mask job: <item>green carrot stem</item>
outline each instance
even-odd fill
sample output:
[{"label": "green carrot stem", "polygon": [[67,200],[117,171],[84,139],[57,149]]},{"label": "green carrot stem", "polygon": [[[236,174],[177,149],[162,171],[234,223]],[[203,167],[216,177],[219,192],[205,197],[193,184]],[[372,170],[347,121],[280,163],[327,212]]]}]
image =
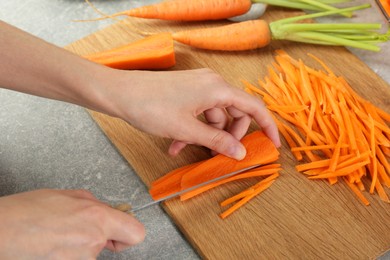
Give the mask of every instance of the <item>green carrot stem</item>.
[{"label": "green carrot stem", "polygon": [[380,29],[381,25],[380,24],[368,23],[367,24],[361,23],[354,23],[332,24],[326,24],[310,23],[308,24],[287,24],[283,25],[283,29],[289,32],[289,33],[293,32],[304,31],[334,31],[336,32],[340,30],[353,30],[358,31],[365,30]]},{"label": "green carrot stem", "polygon": [[327,44],[338,45],[343,46],[347,46],[373,51],[380,51],[379,47],[368,43],[357,41],[347,39],[318,32],[297,32],[290,36],[288,36],[284,39],[295,41],[306,42],[307,39],[314,40],[319,42],[323,42]]},{"label": "green carrot stem", "polygon": [[369,8],[372,6],[369,4],[364,4],[362,5],[352,7],[335,10],[316,13],[298,16],[287,18],[282,19],[271,23],[271,25],[274,24],[285,24],[303,20],[307,19],[311,19],[320,17],[327,16],[344,12],[354,11]]},{"label": "green carrot stem", "polygon": [[[289,0],[252,0],[252,2],[259,3],[269,4],[270,5],[282,7],[296,9],[308,10],[313,11],[319,11],[340,10],[330,4],[334,3],[341,3],[349,1],[350,0],[335,0],[331,1],[327,0],[323,1],[315,0],[297,0],[293,1]],[[352,12],[350,11],[346,11],[348,12],[344,12],[336,13],[343,15],[347,17],[351,17],[352,16]],[[332,3],[327,3],[330,2]]]},{"label": "green carrot stem", "polygon": [[319,2],[327,4],[337,4],[342,3],[351,2],[351,0],[318,0]]},{"label": "green carrot stem", "polygon": [[[339,10],[341,9],[332,6],[328,4],[322,3],[316,0],[299,0],[303,2],[319,8],[322,10],[329,10],[327,11],[335,10]],[[352,18],[352,12],[342,12],[340,14],[350,18],[351,16]]]},{"label": "green carrot stem", "polygon": [[294,9],[298,9],[314,11],[321,11],[321,9],[317,7],[314,6],[314,7],[304,3],[290,1],[282,0],[252,0],[252,2],[256,3],[260,3],[267,4],[275,6],[290,8]]}]

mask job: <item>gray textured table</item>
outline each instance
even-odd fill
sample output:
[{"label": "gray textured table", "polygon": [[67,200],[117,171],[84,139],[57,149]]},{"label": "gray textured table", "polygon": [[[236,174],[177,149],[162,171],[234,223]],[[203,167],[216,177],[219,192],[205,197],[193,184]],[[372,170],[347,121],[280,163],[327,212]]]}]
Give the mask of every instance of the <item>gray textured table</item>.
[{"label": "gray textured table", "polygon": [[[0,196],[42,188],[79,189],[89,189],[100,199],[109,203],[137,200],[142,203],[150,200],[146,189],[129,164],[121,156],[84,109],[73,105],[0,89]],[[109,25],[111,21],[105,21],[90,23],[72,23],[72,19],[85,19],[97,16],[82,0],[13,0],[9,1],[3,0],[0,3],[0,19],[7,22],[59,46],[65,46],[85,36]],[[108,251],[103,252],[98,259],[195,259],[199,258],[161,208],[157,206],[140,212],[139,219],[146,225],[147,235],[145,242],[121,253],[115,254]],[[377,54],[356,50],[352,51],[369,65],[381,77],[390,83],[390,44],[385,44],[382,53]],[[118,0],[114,1],[94,0],[95,6],[108,13],[112,13],[155,1],[140,1]],[[357,18],[361,21],[373,21],[372,10]],[[384,259],[390,258],[388,254]]]}]

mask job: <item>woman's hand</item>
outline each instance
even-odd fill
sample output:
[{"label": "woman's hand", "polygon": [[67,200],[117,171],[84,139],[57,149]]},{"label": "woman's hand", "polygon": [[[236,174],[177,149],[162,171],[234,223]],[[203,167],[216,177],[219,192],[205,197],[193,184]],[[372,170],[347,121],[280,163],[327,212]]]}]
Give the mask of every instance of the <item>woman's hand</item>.
[{"label": "woman's hand", "polygon": [[[217,74],[208,69],[180,71],[151,72],[145,71],[124,71],[111,69],[94,63],[41,40],[0,21],[0,58],[0,86],[14,90],[44,97],[77,104],[100,112],[119,117],[141,130],[159,136],[175,139],[169,150],[170,154],[175,155],[188,144],[203,145],[215,151],[237,159],[243,159],[246,151],[239,141],[247,131],[249,124],[253,118],[278,147],[280,143],[277,128],[272,118],[262,102],[258,99],[237,88],[232,87]],[[206,123],[200,121],[198,116],[205,115]]]},{"label": "woman's hand", "polygon": [[3,197],[0,198],[0,259],[95,259],[103,248],[107,248],[114,251],[119,251],[143,241],[145,234],[144,227],[132,216],[114,209],[98,200],[90,193],[84,190],[40,190]]},{"label": "woman's hand", "polygon": [[[122,118],[140,130],[159,136],[175,139],[169,150],[170,155],[176,155],[188,144],[194,144],[206,146],[212,150],[237,159],[243,159],[245,155],[245,149],[239,141],[245,135],[253,118],[276,145],[280,145],[277,127],[268,111],[261,100],[252,96],[237,88],[231,87],[222,77],[208,69],[161,72],[133,71],[113,71],[101,74],[105,77],[100,77],[100,81],[104,94],[110,104],[110,109],[106,112]],[[203,114],[206,122],[199,120],[199,116]]]}]

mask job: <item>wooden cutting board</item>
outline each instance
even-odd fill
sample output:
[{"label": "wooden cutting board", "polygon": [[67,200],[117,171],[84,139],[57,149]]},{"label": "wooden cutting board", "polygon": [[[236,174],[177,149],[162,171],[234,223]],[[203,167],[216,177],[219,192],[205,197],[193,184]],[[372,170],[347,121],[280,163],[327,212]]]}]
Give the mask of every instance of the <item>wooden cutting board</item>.
[{"label": "wooden cutting board", "polygon": [[[168,201],[164,206],[167,212],[199,254],[206,259],[364,259],[373,258],[390,249],[390,205],[380,201],[377,195],[368,195],[371,205],[367,207],[361,204],[343,183],[332,186],[323,181],[311,181],[296,171],[294,167],[296,163],[285,142],[280,150],[283,170],[280,177],[271,188],[225,220],[221,220],[218,215],[222,210],[218,204],[222,200],[240,191],[253,183],[249,180],[228,184],[194,198],[184,203],[174,200]],[[345,49],[340,47],[324,47],[284,42],[274,42],[268,47],[259,50],[240,52],[218,52],[193,49],[179,44],[175,45],[177,64],[172,70],[193,69],[207,67],[219,73],[232,85],[242,87],[241,78],[256,84],[257,79],[266,75],[266,66],[273,61],[272,55],[276,49],[282,48],[295,58],[300,58],[309,64],[316,64],[306,55],[309,51],[324,60],[332,69],[346,78],[358,93],[384,110],[390,112],[390,87],[361,61]],[[167,150],[170,140],[147,135],[136,130],[121,120],[91,111],[90,113],[105,133],[131,165],[147,186],[154,180],[173,169],[209,157],[207,151],[200,147],[189,147],[175,159],[167,155]],[[196,23],[183,23],[136,19],[126,19],[67,46],[68,50],[81,55],[112,48],[142,38],[134,29],[147,32],[172,31],[187,28],[218,25],[226,22]],[[274,9],[264,18],[269,21],[296,14],[294,12]],[[257,127],[252,125],[251,131]]]}]

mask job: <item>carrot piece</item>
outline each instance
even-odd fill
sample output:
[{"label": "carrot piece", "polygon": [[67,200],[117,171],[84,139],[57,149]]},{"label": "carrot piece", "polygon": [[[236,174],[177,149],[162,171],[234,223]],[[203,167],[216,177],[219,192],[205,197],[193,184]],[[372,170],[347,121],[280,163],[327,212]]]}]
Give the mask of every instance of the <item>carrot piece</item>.
[{"label": "carrot piece", "polygon": [[250,134],[245,136],[241,141],[247,150],[247,155],[243,160],[239,161],[233,159],[220,154],[206,161],[185,174],[182,178],[182,190],[204,182],[218,177],[228,173],[254,165],[259,164],[261,165],[273,162],[277,160],[279,156],[279,152],[278,151],[270,139],[261,131],[255,131]]},{"label": "carrot piece", "polygon": [[249,188],[227,199],[220,203],[220,206],[226,206],[234,202],[250,195],[254,193],[255,191],[256,190],[252,187]]},{"label": "carrot piece", "polygon": [[369,161],[367,160],[362,162],[361,162],[351,165],[345,167],[340,169],[336,169],[336,170],[332,172],[328,170],[327,172],[320,174],[316,176],[310,176],[309,179],[315,179],[328,178],[345,176],[351,173],[360,168],[369,164]]},{"label": "carrot piece", "polygon": [[[335,149],[336,145],[332,144],[325,144],[323,145],[304,146],[291,148],[291,151],[296,151],[313,150],[331,149]],[[350,147],[347,144],[341,144],[340,146],[341,148]]]},{"label": "carrot piece", "polygon": [[369,114],[370,128],[370,143],[371,155],[372,159],[371,162],[371,166],[372,166],[370,170],[372,177],[372,179],[370,189],[370,190],[371,195],[374,191],[376,184],[378,176],[378,173],[377,168],[378,168],[376,156],[376,152],[375,133],[375,127],[373,118]]},{"label": "carrot piece", "polygon": [[253,198],[257,195],[269,188],[273,183],[276,180],[268,181],[262,180],[259,184],[261,183],[261,185],[258,185],[254,192],[247,196],[243,198],[238,202],[228,209],[220,214],[220,216],[223,220],[224,219],[230,215],[244,205]]},{"label": "carrot piece", "polygon": [[[203,49],[214,50],[237,51],[256,49],[267,46],[271,40],[271,34],[268,23],[263,20],[249,20],[251,21],[240,22],[222,26],[209,28],[193,29],[184,31],[176,32],[172,34],[173,39],[184,44],[194,47]],[[209,2],[214,2],[212,1],[206,0]]]},{"label": "carrot piece", "polygon": [[220,206],[226,206],[244,197],[251,195],[255,192],[257,188],[263,185],[268,182],[270,182],[276,179],[280,175],[277,173],[274,174],[262,180],[254,185],[232,197],[229,198],[225,200],[220,203]]},{"label": "carrot piece", "polygon": [[330,161],[329,170],[329,171],[334,172],[337,166],[340,154],[341,146],[344,140],[345,136],[345,134],[343,130],[340,132],[340,136],[337,143]]},{"label": "carrot piece", "polygon": [[[225,174],[258,164],[267,164],[276,161],[279,156],[279,152],[268,137],[263,132],[256,131],[244,137],[241,141],[247,150],[247,155],[243,160],[238,161],[220,154],[209,159],[179,168],[174,170],[152,183],[149,191],[153,199],[156,200],[204,182],[221,176]],[[241,178],[247,177],[261,176],[265,174],[270,174],[280,169],[278,164],[264,166],[259,168],[257,172],[253,171],[245,172],[249,175],[241,175]],[[219,182],[212,185],[205,186],[193,191],[188,194],[184,194],[182,198],[193,196],[213,187],[216,187],[224,182]],[[233,177],[239,179],[240,174]],[[229,178],[221,181],[229,181]],[[235,179],[233,178],[230,181]]]},{"label": "carrot piece", "polygon": [[85,58],[94,62],[118,69],[164,69],[169,68],[175,65],[175,54],[172,36],[168,33],[162,33],[146,37],[142,39],[124,46],[84,56]]},{"label": "carrot piece", "polygon": [[181,181],[182,177],[187,171],[192,169],[202,162],[197,162],[199,163],[194,163],[174,170],[151,183],[151,188],[150,186],[149,192],[153,199],[155,200],[169,195],[173,193],[178,192],[181,190]]}]

